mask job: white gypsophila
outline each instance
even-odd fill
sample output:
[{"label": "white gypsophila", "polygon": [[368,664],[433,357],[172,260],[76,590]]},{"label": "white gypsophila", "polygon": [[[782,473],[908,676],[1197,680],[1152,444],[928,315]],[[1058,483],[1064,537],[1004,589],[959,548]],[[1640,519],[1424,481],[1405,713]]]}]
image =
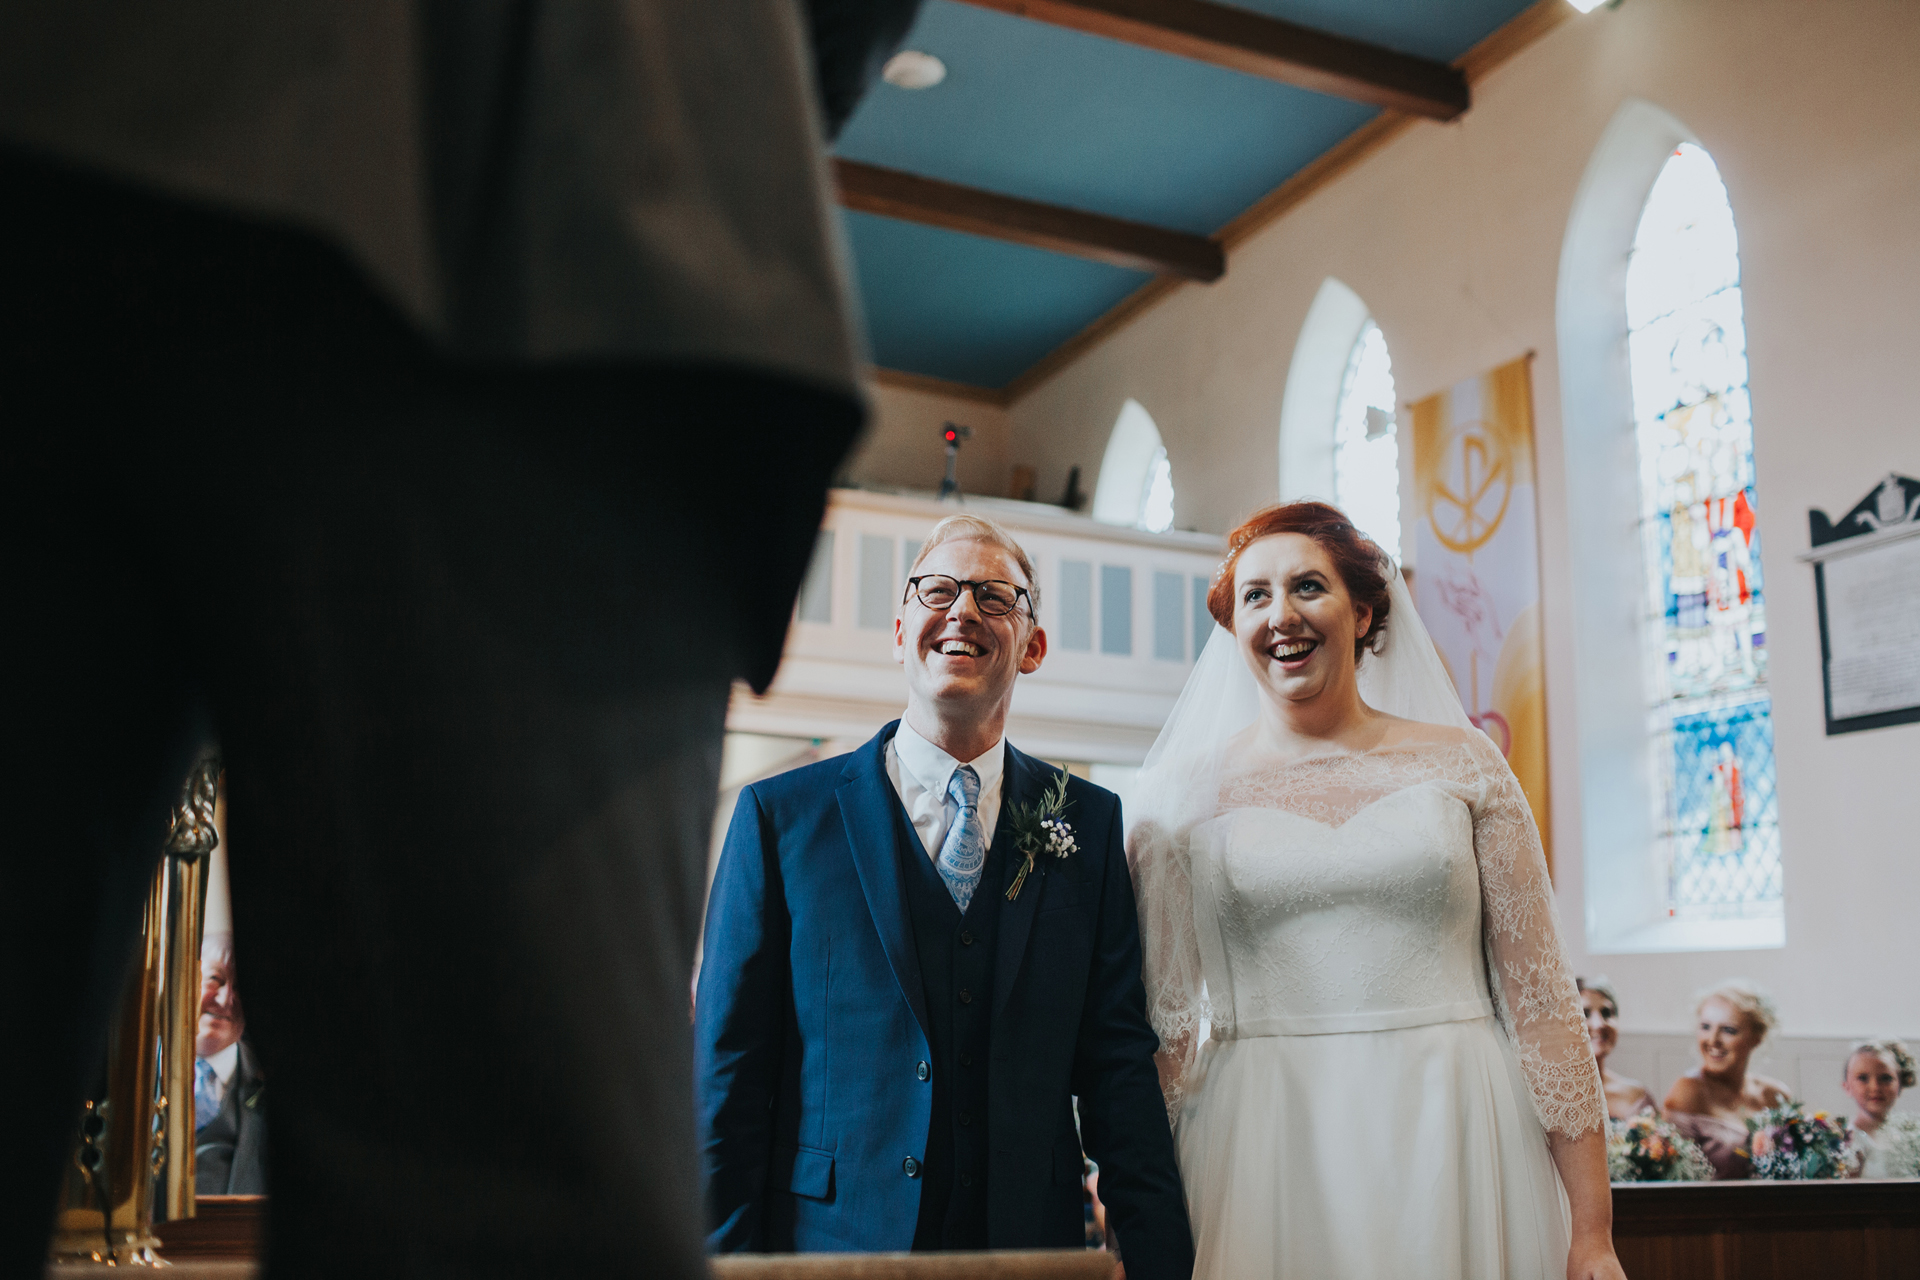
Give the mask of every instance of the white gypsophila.
[{"label": "white gypsophila", "polygon": [[1077,844],[1070,824],[1061,819],[1046,819],[1039,824],[1045,834],[1047,851],[1062,859],[1077,850]]}]

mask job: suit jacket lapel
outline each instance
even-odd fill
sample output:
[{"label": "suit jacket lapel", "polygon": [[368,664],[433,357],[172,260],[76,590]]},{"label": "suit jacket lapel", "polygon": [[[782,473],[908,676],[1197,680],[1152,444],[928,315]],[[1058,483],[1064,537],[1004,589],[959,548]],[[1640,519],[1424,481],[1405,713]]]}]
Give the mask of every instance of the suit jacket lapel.
[{"label": "suit jacket lapel", "polygon": [[[999,926],[992,1011],[996,1019],[1003,1010],[1021,966],[1045,879],[1038,868],[1029,876],[1017,898],[1003,905]],[[1025,858],[1014,849],[1011,813],[1015,804],[1029,804],[1039,798],[1049,779],[1038,765],[1008,744],[1000,813],[993,840],[993,848],[1004,851],[1000,861],[1002,881],[998,891],[1004,894]]]},{"label": "suit jacket lapel", "polygon": [[848,841],[862,888],[892,972],[924,1035],[930,1036],[923,981],[913,940],[910,911],[900,870],[899,843],[910,831],[885,767],[885,745],[895,728],[891,724],[859,751],[844,772],[836,793]]}]

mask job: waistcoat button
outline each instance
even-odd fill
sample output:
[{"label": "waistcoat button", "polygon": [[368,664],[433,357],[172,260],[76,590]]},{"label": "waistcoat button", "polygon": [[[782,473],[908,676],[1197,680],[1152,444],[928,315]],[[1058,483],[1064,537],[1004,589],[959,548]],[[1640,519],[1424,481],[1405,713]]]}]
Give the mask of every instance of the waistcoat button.
[{"label": "waistcoat button", "polygon": [[971,1114],[964,1112],[960,1114],[958,1122],[962,1127],[967,1127],[971,1125]]},{"label": "waistcoat button", "polygon": [[963,929],[959,935],[962,945],[971,946],[974,940],[973,936],[970,931]]},{"label": "waistcoat button", "polygon": [[930,1068],[928,1063],[924,1061],[919,1061],[916,1067],[916,1074],[919,1081],[928,1081],[930,1077]]},{"label": "waistcoat button", "polygon": [[972,1175],[964,1172],[961,1176],[961,1183],[963,1187],[971,1187],[973,1183]]},{"label": "waistcoat button", "polygon": [[969,989],[963,987],[959,994],[960,1002],[964,1004],[970,1004],[973,998]]},{"label": "waistcoat button", "polygon": [[971,1067],[973,1060],[971,1054],[963,1052],[960,1056],[960,1062],[963,1067]]},{"label": "waistcoat button", "polygon": [[918,1178],[920,1170],[920,1163],[913,1156],[908,1156],[903,1161],[903,1170],[908,1178]]}]

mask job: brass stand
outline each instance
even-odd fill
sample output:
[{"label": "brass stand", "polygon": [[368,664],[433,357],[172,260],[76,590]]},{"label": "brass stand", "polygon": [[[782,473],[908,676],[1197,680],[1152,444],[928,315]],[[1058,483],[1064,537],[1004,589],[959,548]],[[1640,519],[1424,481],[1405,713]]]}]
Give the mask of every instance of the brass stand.
[{"label": "brass stand", "polygon": [[104,1090],[85,1102],[72,1161],[63,1182],[49,1258],[60,1262],[89,1261],[126,1265],[161,1265],[153,1221],[194,1216],[194,1047],[200,992],[199,962],[206,881],[206,857],[219,842],[213,819],[220,778],[218,755],[205,750],[187,777],[146,903],[139,949],[109,1042]]}]

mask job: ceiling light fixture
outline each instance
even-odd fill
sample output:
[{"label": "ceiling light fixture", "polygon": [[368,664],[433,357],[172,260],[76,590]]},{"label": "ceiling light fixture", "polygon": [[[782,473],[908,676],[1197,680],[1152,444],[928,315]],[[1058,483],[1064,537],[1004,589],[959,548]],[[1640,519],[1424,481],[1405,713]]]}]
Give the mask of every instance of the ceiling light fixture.
[{"label": "ceiling light fixture", "polygon": [[1581,13],[1588,13],[1601,5],[1606,0],[1569,0],[1570,4]]},{"label": "ceiling light fixture", "polygon": [[909,90],[924,90],[940,84],[946,76],[947,68],[942,60],[930,54],[913,50],[903,50],[888,60],[882,71],[883,80],[894,86]]}]

